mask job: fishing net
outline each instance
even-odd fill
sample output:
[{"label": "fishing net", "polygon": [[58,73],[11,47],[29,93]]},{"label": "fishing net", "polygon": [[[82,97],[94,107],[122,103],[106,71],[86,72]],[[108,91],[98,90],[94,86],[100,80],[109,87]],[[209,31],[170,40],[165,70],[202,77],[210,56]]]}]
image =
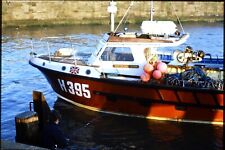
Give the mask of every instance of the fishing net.
[{"label": "fishing net", "polygon": [[168,85],[183,87],[187,87],[204,88],[212,89],[223,90],[224,88],[224,81],[222,80],[217,80],[213,79],[206,75],[204,71],[201,68],[197,67],[192,67],[194,68],[185,71],[181,73],[171,74],[166,74],[164,78],[165,83]]}]

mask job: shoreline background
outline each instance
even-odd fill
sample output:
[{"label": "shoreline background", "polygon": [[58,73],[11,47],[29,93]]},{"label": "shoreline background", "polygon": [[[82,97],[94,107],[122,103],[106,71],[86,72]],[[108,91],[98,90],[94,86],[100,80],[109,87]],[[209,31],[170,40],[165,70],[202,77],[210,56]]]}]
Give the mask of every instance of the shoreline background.
[{"label": "shoreline background", "polygon": [[[110,20],[110,16],[106,9],[109,5],[109,1],[52,1],[24,0],[2,0],[2,27],[21,27],[44,26],[71,25],[78,24],[109,24]],[[224,2],[220,1],[221,2],[187,1],[154,1],[154,11],[155,9],[154,18],[156,20],[170,20],[177,21],[176,14],[182,22],[224,22]],[[141,23],[142,20],[148,20],[150,17],[150,1],[135,1],[128,14],[127,23]],[[116,1],[117,5],[117,12],[115,16],[115,23],[117,24],[123,16],[130,4],[130,1]]]}]

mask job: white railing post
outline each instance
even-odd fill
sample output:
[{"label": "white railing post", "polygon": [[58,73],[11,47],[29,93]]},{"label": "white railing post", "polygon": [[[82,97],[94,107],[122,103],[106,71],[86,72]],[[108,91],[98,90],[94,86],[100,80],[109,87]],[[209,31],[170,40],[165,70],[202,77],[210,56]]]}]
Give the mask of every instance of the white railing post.
[{"label": "white railing post", "polygon": [[49,62],[51,62],[51,58],[50,51],[49,43],[47,41],[48,50],[49,58]]}]

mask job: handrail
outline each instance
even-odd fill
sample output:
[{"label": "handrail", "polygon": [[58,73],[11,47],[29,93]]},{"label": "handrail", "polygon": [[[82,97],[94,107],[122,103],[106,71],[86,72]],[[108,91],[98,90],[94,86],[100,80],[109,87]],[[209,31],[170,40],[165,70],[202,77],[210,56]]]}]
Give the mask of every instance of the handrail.
[{"label": "handrail", "polygon": [[[45,42],[46,42],[47,46],[49,61],[50,62],[52,61],[52,57],[50,47],[51,47],[50,43],[57,43],[57,42],[70,45],[71,46],[67,46],[72,48],[73,49],[74,49],[72,41],[72,38],[74,37],[70,36],[52,36],[50,37],[44,37],[40,38],[40,41]],[[74,62],[76,66],[77,63],[75,57],[75,53],[73,53],[73,55],[75,62]],[[59,39],[63,41],[55,41],[54,41],[54,39]],[[68,39],[68,42],[66,42],[63,40]],[[50,40],[53,39],[53,41]],[[44,42],[43,44],[45,45]]]}]

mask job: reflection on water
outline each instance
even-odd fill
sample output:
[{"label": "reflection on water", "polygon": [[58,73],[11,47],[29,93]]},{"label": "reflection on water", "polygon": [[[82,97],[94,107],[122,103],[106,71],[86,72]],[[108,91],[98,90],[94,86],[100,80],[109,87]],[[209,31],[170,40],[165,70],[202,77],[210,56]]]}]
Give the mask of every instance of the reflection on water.
[{"label": "reflection on water", "polygon": [[188,123],[169,122],[148,120],[144,119],[112,115],[95,112],[74,106],[60,99],[55,102],[54,108],[60,111],[63,119],[60,125],[72,141],[70,148],[103,149],[140,149],[163,150],[167,149],[176,150],[181,150],[179,149],[188,150],[193,149],[204,150],[206,149],[211,150],[216,149],[218,150],[223,148],[223,142],[222,144],[223,134],[223,128],[209,125],[194,124]]},{"label": "reflection on water", "polygon": [[[67,36],[72,37],[73,45],[79,55],[83,56],[91,53],[95,45],[103,33],[109,30],[109,27],[105,25],[78,25],[74,26],[70,26],[16,29],[12,28],[8,29],[3,29],[2,38],[2,58],[1,111],[1,138],[14,141],[15,135],[15,128],[14,117],[19,113],[29,110],[29,102],[32,101],[32,91],[37,90],[43,92],[51,108],[55,107],[62,113],[63,119],[61,123],[62,128],[71,137],[71,148],[86,149],[159,149],[201,149],[218,150],[223,149],[223,127],[186,123],[182,123],[159,121],[155,121],[142,119],[108,115],[86,110],[76,107],[57,99],[55,94],[45,78],[37,69],[32,67],[28,64],[29,56],[32,48],[30,42],[34,42],[34,50],[40,52],[46,52],[46,47],[40,39],[47,36]],[[185,32],[189,32],[191,36],[186,44],[181,45],[181,49],[189,44],[195,49],[201,49],[207,52],[213,53],[215,55],[223,56],[223,23],[196,24],[183,24]],[[128,28],[132,31],[137,31],[140,25],[129,25]],[[57,44],[53,44],[52,48],[58,48],[60,44],[64,44],[67,42],[62,40]]]}]

